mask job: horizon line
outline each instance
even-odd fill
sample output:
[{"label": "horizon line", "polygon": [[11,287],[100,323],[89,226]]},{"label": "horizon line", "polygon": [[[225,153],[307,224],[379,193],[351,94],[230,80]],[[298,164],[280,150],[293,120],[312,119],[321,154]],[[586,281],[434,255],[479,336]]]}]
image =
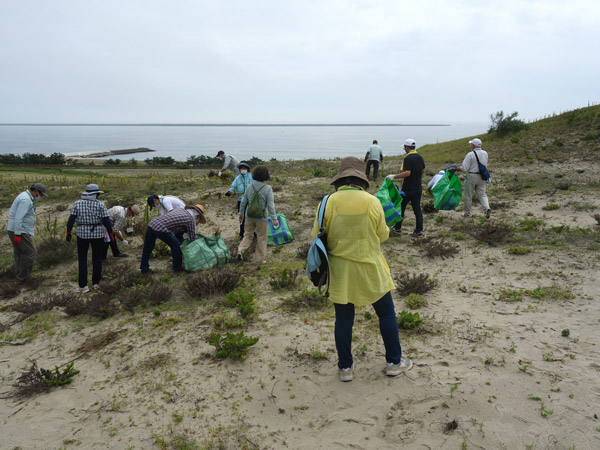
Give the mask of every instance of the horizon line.
[{"label": "horizon line", "polygon": [[393,127],[416,126],[451,126],[450,124],[436,123],[417,123],[413,124],[391,123],[284,123],[280,124],[270,123],[261,124],[257,123],[0,123],[0,126],[121,126],[138,127],[151,126],[178,127],[312,127],[363,127],[376,126]]}]

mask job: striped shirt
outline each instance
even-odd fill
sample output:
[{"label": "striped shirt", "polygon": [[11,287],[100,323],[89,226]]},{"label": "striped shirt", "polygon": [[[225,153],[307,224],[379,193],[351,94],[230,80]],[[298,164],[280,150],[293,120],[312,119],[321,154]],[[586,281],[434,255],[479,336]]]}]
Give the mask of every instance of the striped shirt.
[{"label": "striped shirt", "polygon": [[190,241],[194,241],[196,238],[196,226],[195,217],[187,210],[178,208],[173,210],[168,214],[157,217],[153,219],[148,223],[148,227],[152,228],[155,231],[166,233],[176,234],[186,232],[188,233],[188,237]]},{"label": "striped shirt", "polygon": [[112,226],[114,232],[120,231],[124,224],[127,218],[127,208],[120,206],[115,206],[107,210],[108,212]]},{"label": "striped shirt", "polygon": [[104,203],[98,200],[76,200],[71,211],[71,216],[75,216],[75,220],[77,224],[76,234],[78,238],[87,239],[96,239],[104,237],[104,228],[102,224],[103,219],[109,217],[108,211]]}]

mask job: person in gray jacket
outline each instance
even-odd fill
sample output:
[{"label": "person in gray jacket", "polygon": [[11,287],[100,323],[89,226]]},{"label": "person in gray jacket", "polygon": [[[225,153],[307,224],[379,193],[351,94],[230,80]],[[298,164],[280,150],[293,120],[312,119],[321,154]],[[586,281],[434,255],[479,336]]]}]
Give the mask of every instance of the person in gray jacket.
[{"label": "person in gray jacket", "polygon": [[234,178],[238,176],[240,173],[238,166],[239,162],[234,156],[230,155],[226,155],[222,150],[217,153],[217,157],[223,160],[224,162],[222,169],[218,171],[218,176],[221,177],[223,171],[228,170],[232,170],[234,173]]},{"label": "person in gray jacket", "polygon": [[[245,220],[245,232],[244,237],[238,248],[237,257],[239,260],[243,259],[243,254],[250,246],[255,235],[252,231],[256,229],[257,241],[254,260],[258,265],[266,262],[268,218],[271,217],[274,228],[279,226],[274,205],[274,200],[272,188],[264,182],[270,179],[267,166],[257,166],[252,173],[254,181],[246,190],[239,209],[239,220],[241,224]],[[250,206],[255,195],[257,195],[262,209],[262,213],[261,217],[252,217],[248,215]]]},{"label": "person in gray jacket", "polygon": [[15,264],[15,277],[19,282],[24,283],[28,280],[31,274],[35,258],[37,252],[33,242],[35,219],[35,206],[34,202],[38,201],[47,196],[46,191],[46,187],[41,183],[35,183],[27,190],[19,194],[14,200],[9,212],[9,218],[7,228],[7,233],[13,245],[13,253]]}]

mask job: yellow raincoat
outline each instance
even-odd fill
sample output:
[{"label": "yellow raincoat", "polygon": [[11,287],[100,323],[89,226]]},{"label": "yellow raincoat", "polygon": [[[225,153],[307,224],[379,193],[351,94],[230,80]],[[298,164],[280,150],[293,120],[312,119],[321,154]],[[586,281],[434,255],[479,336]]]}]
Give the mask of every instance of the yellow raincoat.
[{"label": "yellow raincoat", "polygon": [[[332,302],[342,304],[352,303],[357,306],[370,305],[378,300],[394,287],[389,268],[380,249],[380,244],[389,238],[389,232],[381,204],[377,198],[356,187],[344,186],[330,196],[327,202],[323,223],[327,233],[327,245],[330,267],[330,297]],[[315,237],[318,232],[318,221],[316,217],[311,235]]]}]

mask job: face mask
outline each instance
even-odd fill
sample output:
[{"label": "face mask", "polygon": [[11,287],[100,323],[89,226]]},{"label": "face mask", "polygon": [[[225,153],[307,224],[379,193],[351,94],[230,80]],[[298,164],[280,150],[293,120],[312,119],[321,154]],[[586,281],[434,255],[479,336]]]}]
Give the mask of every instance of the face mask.
[{"label": "face mask", "polygon": [[40,195],[36,197],[34,197],[34,201],[37,202],[42,200],[42,196]]},{"label": "face mask", "polygon": [[240,173],[244,175],[247,174],[248,171],[245,169],[240,169]]}]

